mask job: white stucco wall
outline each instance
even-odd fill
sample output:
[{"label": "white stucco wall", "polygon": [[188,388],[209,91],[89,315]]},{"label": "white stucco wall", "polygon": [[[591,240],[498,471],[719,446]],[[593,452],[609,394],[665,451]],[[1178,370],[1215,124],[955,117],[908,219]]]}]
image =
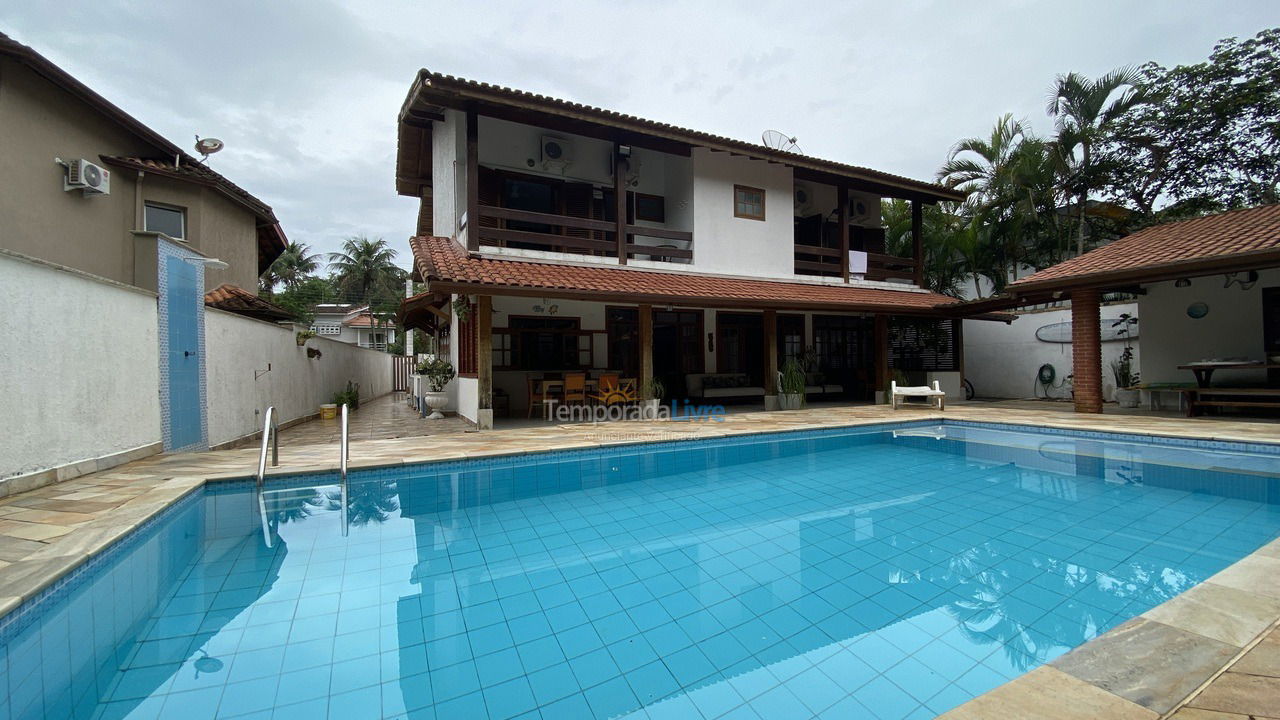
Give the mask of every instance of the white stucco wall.
[{"label": "white stucco wall", "polygon": [[[1223,275],[1192,278],[1190,287],[1178,288],[1171,281],[1146,286],[1147,294],[1139,298],[1138,306],[1142,314],[1142,339],[1144,350],[1141,366],[1143,382],[1194,382],[1191,371],[1177,369],[1178,365],[1198,360],[1242,357],[1259,361],[1265,359],[1262,319],[1262,288],[1280,286],[1280,269],[1260,271],[1258,283],[1246,291],[1234,284],[1229,288],[1223,288]],[[1224,371],[1214,374],[1213,383],[1256,384],[1265,381],[1265,371]],[[1209,307],[1209,314],[1201,319],[1191,319],[1186,313],[1187,306],[1196,302],[1205,302]]]},{"label": "white stucco wall", "polygon": [[161,442],[157,325],[157,300],[154,294],[0,251],[0,305],[7,309],[0,316],[0,374],[7,397],[0,420],[0,479],[138,449]]},{"label": "white stucco wall", "polygon": [[457,221],[466,208],[457,189],[465,187],[465,114],[455,110],[446,110],[444,121],[432,123],[432,177],[433,233],[438,236],[454,237],[458,230]]},{"label": "white stucco wall", "polygon": [[[691,268],[706,272],[763,277],[792,276],[794,265],[793,175],[790,167],[698,148],[693,151],[694,183],[693,204],[694,220],[694,257]],[[734,217],[734,184],[751,186],[765,190],[765,221]]]},{"label": "white stucco wall", "polygon": [[[1056,386],[1067,375],[1072,373],[1072,345],[1068,343],[1048,343],[1037,340],[1035,334],[1038,328],[1051,324],[1072,321],[1070,308],[1063,310],[1024,312],[1011,324],[978,320],[964,320],[965,377],[973,384],[977,398],[1020,398],[1043,397],[1044,393],[1037,380],[1038,369],[1045,363],[1053,365],[1057,373]],[[1103,394],[1107,400],[1113,399],[1115,386],[1109,364],[1123,352],[1124,342],[1109,341],[1102,344]],[[1103,305],[1101,315],[1104,320],[1117,318],[1124,313],[1139,317],[1139,306],[1135,303]],[[1139,360],[1144,356],[1138,349],[1149,347],[1147,316],[1142,314],[1139,323],[1139,339],[1133,343],[1135,358]],[[1070,398],[1069,388],[1064,386],[1049,391],[1050,397]],[[1148,381],[1144,371],[1141,380]]]},{"label": "white stucco wall", "polygon": [[297,347],[294,329],[208,308],[206,315],[206,335],[209,443],[218,445],[261,430],[265,408],[275,405],[280,423],[318,413],[320,404],[331,402],[332,395],[345,387],[348,381],[359,383],[362,401],[377,397],[391,391],[392,355],[321,337],[312,338],[306,345],[321,350],[321,358],[307,358],[306,347]]}]

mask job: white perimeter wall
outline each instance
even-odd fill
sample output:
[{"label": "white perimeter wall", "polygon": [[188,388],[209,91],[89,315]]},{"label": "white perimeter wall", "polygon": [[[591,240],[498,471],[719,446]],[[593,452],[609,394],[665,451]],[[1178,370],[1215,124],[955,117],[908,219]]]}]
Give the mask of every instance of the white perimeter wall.
[{"label": "white perimeter wall", "polygon": [[[1259,361],[1265,359],[1262,317],[1262,288],[1280,286],[1280,269],[1260,270],[1258,283],[1245,292],[1236,284],[1224,289],[1222,275],[1193,278],[1189,287],[1177,289],[1171,281],[1145,286],[1148,292],[1137,301],[1142,314],[1141,325],[1144,351],[1140,373],[1144,382],[1194,382],[1191,371],[1177,369],[1178,365],[1205,359],[1241,357]],[[1214,384],[1257,384],[1265,381],[1265,371],[1218,371],[1213,377]],[[1209,307],[1208,316],[1198,320],[1190,318],[1185,309],[1194,302],[1205,302]]]},{"label": "white perimeter wall", "polygon": [[4,410],[0,414],[0,478],[32,472],[144,447],[161,442],[156,295],[83,274],[0,252],[0,338],[0,387],[4,387]]},{"label": "white perimeter wall", "polygon": [[[318,413],[320,404],[331,402],[334,393],[345,388],[347,381],[359,383],[362,401],[391,392],[392,355],[321,337],[311,338],[305,347],[296,346],[295,329],[208,308],[206,314],[206,334],[209,443],[218,445],[261,430],[263,419],[259,413],[274,405],[281,423]],[[321,350],[321,358],[307,358],[306,347]]]},{"label": "white perimeter wall", "polygon": [[[1070,308],[1063,310],[1023,313],[1013,323],[973,320],[964,321],[965,376],[973,384],[977,397],[998,398],[1027,398],[1044,396],[1036,377],[1040,366],[1047,363],[1053,365],[1057,372],[1056,385],[1067,375],[1072,373],[1072,345],[1068,343],[1048,343],[1035,339],[1036,330],[1045,325],[1072,321]],[[1103,395],[1107,400],[1113,399],[1115,385],[1109,364],[1123,352],[1125,343],[1118,341],[1102,342]],[[1135,303],[1103,305],[1101,314],[1104,320],[1117,318],[1125,312],[1138,317],[1139,305]],[[1135,358],[1141,360],[1140,346],[1145,349],[1150,347],[1145,309],[1139,320],[1139,339],[1133,343]],[[1051,397],[1070,398],[1069,387],[1049,390]],[[1148,381],[1144,371],[1142,381]]]}]

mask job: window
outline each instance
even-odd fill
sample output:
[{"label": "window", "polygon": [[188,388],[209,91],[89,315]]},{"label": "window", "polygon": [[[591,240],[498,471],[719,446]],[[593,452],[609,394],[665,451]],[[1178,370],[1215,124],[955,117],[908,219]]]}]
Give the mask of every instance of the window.
[{"label": "window", "polygon": [[159,232],[175,239],[185,239],[185,210],[181,208],[150,203],[146,203],[144,210],[144,230],[150,232]]},{"label": "window", "polygon": [[327,324],[316,324],[311,326],[311,330],[319,335],[341,335],[342,329],[340,325],[331,323]]},{"label": "window", "polygon": [[579,330],[579,318],[522,317],[509,317],[509,331],[512,336],[511,357],[516,367],[523,370],[573,370],[591,367],[592,354],[591,334]]},{"label": "window", "polygon": [[635,206],[634,213],[636,220],[659,223],[665,223],[665,202],[663,196],[641,193],[634,193],[634,200]]},{"label": "window", "polygon": [[734,217],[765,221],[765,191],[762,189],[739,185],[734,185]]}]

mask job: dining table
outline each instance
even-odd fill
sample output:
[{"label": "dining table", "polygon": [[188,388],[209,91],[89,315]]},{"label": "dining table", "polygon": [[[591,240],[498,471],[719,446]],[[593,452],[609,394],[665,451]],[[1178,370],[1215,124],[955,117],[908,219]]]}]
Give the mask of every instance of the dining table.
[{"label": "dining table", "polygon": [[1259,370],[1280,369],[1280,363],[1275,363],[1255,361],[1205,361],[1176,366],[1180,369],[1192,371],[1200,388],[1209,388],[1212,374],[1218,370]]}]

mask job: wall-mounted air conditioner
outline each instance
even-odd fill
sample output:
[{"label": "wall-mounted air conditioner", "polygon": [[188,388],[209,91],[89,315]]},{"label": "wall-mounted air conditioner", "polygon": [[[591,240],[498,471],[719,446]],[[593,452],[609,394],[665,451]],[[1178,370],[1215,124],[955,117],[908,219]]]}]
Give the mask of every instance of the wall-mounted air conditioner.
[{"label": "wall-mounted air conditioner", "polygon": [[876,200],[858,195],[852,195],[849,200],[849,220],[851,224],[863,226],[879,226],[879,209]]},{"label": "wall-mounted air conditioner", "polygon": [[543,135],[541,139],[541,161],[544,169],[553,172],[562,172],[573,161],[573,148],[570,142],[562,138]]},{"label": "wall-mounted air conditioner", "polygon": [[804,217],[812,214],[813,190],[809,185],[801,182],[796,182],[794,186],[794,215]]},{"label": "wall-mounted air conditioner", "polygon": [[107,195],[110,191],[110,171],[83,158],[66,163],[66,175],[64,179],[64,191],[82,190],[85,195]]}]

